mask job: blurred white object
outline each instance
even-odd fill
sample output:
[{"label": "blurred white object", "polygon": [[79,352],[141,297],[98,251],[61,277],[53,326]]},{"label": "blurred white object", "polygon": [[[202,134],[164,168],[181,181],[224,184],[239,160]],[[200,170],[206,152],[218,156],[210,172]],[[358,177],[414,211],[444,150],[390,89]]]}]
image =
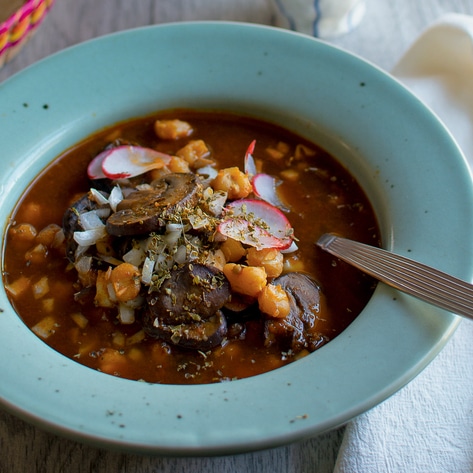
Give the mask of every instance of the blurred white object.
[{"label": "blurred white object", "polygon": [[[452,339],[433,362],[419,376],[388,400],[348,424],[338,458],[334,473],[346,473],[359,472],[367,473],[442,472],[471,473],[473,462],[473,362],[473,324],[469,321],[463,321],[457,330]],[[448,14],[425,30],[401,59],[392,72],[442,119],[462,149],[473,172],[473,16]]]},{"label": "blurred white object", "polygon": [[391,72],[427,104],[440,117],[451,132],[462,149],[473,172],[473,16],[452,13],[444,16],[430,27],[426,29]]},{"label": "blurred white object", "polygon": [[361,21],[365,13],[366,8],[366,4],[365,0],[270,0],[275,14],[275,25],[281,27],[306,34],[322,38],[328,38],[342,35],[354,29]]}]

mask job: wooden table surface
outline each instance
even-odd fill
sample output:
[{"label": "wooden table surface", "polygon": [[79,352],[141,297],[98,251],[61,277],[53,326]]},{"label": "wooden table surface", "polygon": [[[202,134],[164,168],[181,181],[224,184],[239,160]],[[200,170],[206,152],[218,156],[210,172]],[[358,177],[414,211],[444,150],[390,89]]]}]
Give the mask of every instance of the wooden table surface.
[{"label": "wooden table surface", "polygon": [[[228,473],[241,472],[275,473],[280,472],[310,472],[327,473],[332,471],[343,434],[343,427],[315,438],[270,450],[233,456],[204,458],[166,458],[125,454],[98,449],[60,438],[28,424],[0,410],[0,473],[58,473],[95,472],[99,473],[202,472]],[[40,59],[74,44],[115,31],[146,25],[170,22],[200,20],[225,20],[272,24],[272,15],[268,0],[57,0],[51,12],[32,39],[24,46],[20,53],[0,70],[0,82]],[[367,12],[361,24],[351,33],[329,41],[359,55],[387,70],[391,69],[409,45],[426,26],[447,12],[473,14],[473,0],[367,0]]]}]

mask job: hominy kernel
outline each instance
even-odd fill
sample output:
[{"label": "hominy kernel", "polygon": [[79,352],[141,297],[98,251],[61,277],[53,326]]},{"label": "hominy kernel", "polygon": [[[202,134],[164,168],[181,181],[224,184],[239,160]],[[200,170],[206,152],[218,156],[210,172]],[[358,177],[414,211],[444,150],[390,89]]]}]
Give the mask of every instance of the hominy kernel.
[{"label": "hominy kernel", "polygon": [[253,190],[249,177],[237,167],[231,167],[220,170],[211,184],[214,190],[226,192],[230,200],[238,199],[247,197]]},{"label": "hominy kernel", "polygon": [[76,324],[81,328],[83,329],[84,328],[87,326],[89,321],[88,320],[82,313],[78,312],[71,314],[71,317]]},{"label": "hominy kernel", "polygon": [[299,179],[299,172],[293,169],[287,169],[280,172],[280,176],[284,179],[290,181],[295,181]]},{"label": "hominy kernel", "polygon": [[56,326],[56,322],[53,316],[47,316],[31,328],[33,332],[41,338],[46,339],[50,336],[55,333]]},{"label": "hominy kernel", "polygon": [[289,299],[285,290],[281,286],[270,284],[263,288],[258,297],[258,304],[261,311],[267,315],[274,318],[285,318],[290,312],[290,306]]},{"label": "hominy kernel", "polygon": [[277,277],[281,274],[283,270],[284,260],[282,253],[276,249],[272,248],[266,248],[259,250],[255,248],[250,248],[247,253],[247,261],[248,265],[253,266],[261,266],[265,268],[268,277],[272,278]]},{"label": "hominy kernel", "polygon": [[265,286],[267,282],[267,276],[264,267],[251,267],[232,263],[228,263],[224,266],[223,271],[232,288],[236,292],[253,297],[257,296]]},{"label": "hominy kernel", "polygon": [[145,339],[146,335],[144,331],[145,330],[139,330],[139,331],[132,335],[127,338],[126,337],[126,342],[125,342],[127,346],[132,345],[139,343],[143,340]]},{"label": "hominy kernel", "polygon": [[242,259],[246,255],[246,251],[242,244],[238,241],[232,238],[229,238],[223,242],[220,247],[221,250],[224,254],[227,262],[236,262]]},{"label": "hominy kernel", "polygon": [[191,135],[193,130],[190,124],[184,121],[176,119],[155,120],[154,129],[157,136],[162,139],[167,140],[175,140],[180,138],[184,138]]},{"label": "hominy kernel", "polygon": [[210,152],[207,146],[203,140],[193,140],[183,147],[176,152],[177,156],[185,160],[192,168],[197,169],[204,166],[208,165],[213,164],[213,160],[209,159]]},{"label": "hominy kernel", "polygon": [[42,244],[39,244],[34,247],[25,253],[25,260],[32,264],[43,264],[47,260],[48,254],[48,250],[46,246]]},{"label": "hominy kernel", "polygon": [[49,298],[43,298],[41,302],[42,303],[42,307],[45,313],[53,313],[55,305],[55,300],[51,297],[47,297]]},{"label": "hominy kernel", "polygon": [[113,269],[110,276],[110,281],[116,296],[116,299],[121,302],[125,302],[136,298],[139,294],[141,288],[140,273],[137,267],[129,263],[122,263]]},{"label": "hominy kernel", "polygon": [[25,291],[31,287],[31,282],[29,278],[25,276],[20,276],[18,279],[11,283],[5,286],[6,290],[14,297],[17,297],[24,293]]},{"label": "hominy kernel", "polygon": [[49,291],[49,282],[48,277],[44,276],[39,281],[34,284],[33,285],[33,294],[35,299],[40,299],[46,295]]},{"label": "hominy kernel", "polygon": [[61,227],[56,224],[50,224],[43,228],[37,235],[35,241],[48,247],[52,247],[58,232],[61,231]]},{"label": "hominy kernel", "polygon": [[35,239],[37,235],[37,231],[35,227],[28,223],[21,223],[9,228],[9,234],[10,238],[14,241],[31,242]]},{"label": "hominy kernel", "polygon": [[28,222],[34,225],[41,219],[42,209],[41,205],[37,203],[33,202],[31,202],[26,205],[23,213],[22,214],[22,220],[26,222]]},{"label": "hominy kernel", "polygon": [[168,165],[168,167],[171,172],[184,173],[190,172],[190,168],[188,162],[181,158],[176,156],[173,156],[170,161]]}]

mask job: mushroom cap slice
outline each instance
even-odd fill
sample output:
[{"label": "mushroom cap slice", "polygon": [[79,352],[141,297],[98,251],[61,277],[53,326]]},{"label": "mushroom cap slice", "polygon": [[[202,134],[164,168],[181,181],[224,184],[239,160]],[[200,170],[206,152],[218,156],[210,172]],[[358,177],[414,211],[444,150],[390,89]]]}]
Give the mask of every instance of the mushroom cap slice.
[{"label": "mushroom cap slice", "polygon": [[133,192],[118,204],[117,211],[110,216],[106,222],[107,232],[114,236],[131,236],[148,234],[158,230],[162,227],[164,218],[168,218],[186,209],[190,209],[197,204],[202,194],[202,187],[197,176],[192,173],[171,173],[153,183],[152,188]]},{"label": "mushroom cap slice", "polygon": [[151,292],[147,297],[147,308],[143,321],[146,332],[155,338],[160,338],[179,346],[201,350],[207,349],[220,344],[227,332],[227,325],[225,317],[221,309],[230,297],[230,289],[229,284],[222,272],[214,267],[193,263],[170,271],[169,278],[164,280],[158,291]]},{"label": "mushroom cap slice", "polygon": [[145,313],[143,319],[146,332],[151,336],[165,341],[174,345],[189,349],[205,351],[220,345],[225,338],[227,333],[227,323],[224,314],[219,310],[212,316],[204,321],[178,325],[172,325],[161,323],[159,317],[155,317],[148,309]]},{"label": "mushroom cap slice", "polygon": [[304,273],[294,272],[282,275],[274,280],[273,284],[281,286],[286,292],[288,296],[291,308],[289,315],[281,319],[269,319],[265,321],[264,335],[265,339],[265,345],[270,346],[276,344],[284,350],[291,350],[296,353],[305,348],[311,351],[322,342],[320,339],[321,335],[316,330],[317,323],[319,319],[320,305],[320,289],[317,283],[310,277]]},{"label": "mushroom cap slice", "polygon": [[147,301],[152,313],[164,323],[172,325],[186,324],[208,319],[230,299],[230,288],[227,280],[221,271],[213,267],[194,263],[189,263],[177,269],[171,270],[168,277],[163,282],[159,290],[148,294]]}]

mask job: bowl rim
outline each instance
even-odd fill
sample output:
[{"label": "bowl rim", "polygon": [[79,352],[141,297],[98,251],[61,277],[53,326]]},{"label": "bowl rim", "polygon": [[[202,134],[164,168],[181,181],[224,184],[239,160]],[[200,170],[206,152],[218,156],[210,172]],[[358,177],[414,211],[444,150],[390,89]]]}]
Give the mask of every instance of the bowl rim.
[{"label": "bowl rim", "polygon": [[[282,73],[281,60],[290,65],[300,57],[312,80],[299,82],[303,92],[312,91],[324,111],[323,121],[304,105],[297,108],[297,113],[288,113],[287,97],[278,97],[278,106],[268,111],[268,103],[244,105],[263,120],[269,112],[274,121],[290,120],[302,135],[313,134],[353,172],[369,195],[378,214],[386,247],[436,265],[465,279],[472,279],[472,257],[461,257],[473,232],[472,223],[463,224],[451,257],[447,261],[442,243],[445,225],[455,228],[473,212],[464,195],[473,196],[470,173],[465,158],[442,123],[396,79],[358,56],[308,36],[267,26],[241,23],[205,21],[157,25],[119,32],[73,46],[33,65],[4,82],[0,89],[6,100],[6,112],[0,116],[0,138],[11,137],[6,146],[10,161],[0,164],[4,174],[0,199],[0,220],[6,221],[10,210],[31,178],[42,169],[45,155],[50,161],[64,149],[99,128],[139,113],[143,115],[157,105],[142,93],[135,96],[132,85],[116,75],[121,70],[109,59],[97,65],[96,57],[106,58],[116,50],[142,67],[159,52],[161,64],[159,80],[170,81],[168,69],[172,69],[178,89],[184,90],[179,78],[184,66],[165,53],[165,44],[174,44],[180,58],[206,65],[206,73],[194,78],[196,91],[203,89],[208,74],[220,80],[204,100],[193,101],[190,92],[185,98],[193,108],[208,102],[210,107],[223,107],[217,99],[225,79],[241,91],[226,95],[225,102],[237,114],[243,97],[267,93],[268,84],[261,81],[267,74]],[[281,445],[335,428],[386,399],[418,374],[440,351],[458,326],[459,318],[428,306],[380,285],[365,310],[339,337],[309,356],[280,369],[256,377],[214,385],[182,386],[154,385],[115,378],[91,370],[64,358],[41,342],[25,327],[8,305],[3,286],[0,292],[0,307],[6,307],[0,318],[0,328],[9,340],[22,339],[21,347],[9,341],[5,347],[16,357],[9,366],[1,367],[0,402],[7,410],[32,423],[60,435],[94,445],[126,451],[172,455],[200,455],[238,453]],[[336,103],[346,113],[345,121],[358,116],[376,129],[380,136],[371,135],[368,143],[361,142],[353,122],[342,135],[337,115],[325,105],[326,97],[312,85],[329,83],[332,78],[345,102]],[[88,109],[84,104],[86,64],[93,64],[101,74],[88,94],[104,94]],[[114,104],[107,111],[99,107],[112,97],[106,86],[129,95],[138,102],[124,107]],[[11,139],[12,131],[41,118],[41,130],[22,138]],[[398,151],[412,152],[409,167],[426,175],[407,175]],[[235,44],[236,38],[254,50],[238,48],[230,59],[223,45]],[[429,231],[436,230],[430,242],[412,223],[419,222]],[[400,113],[417,123],[416,134],[400,121]],[[433,199],[426,209],[415,200],[424,192]],[[149,78],[142,81],[147,92],[162,93]],[[186,35],[191,38],[197,52],[191,59],[187,53]],[[394,130],[389,135],[376,122],[378,114]],[[374,149],[386,154],[373,170]],[[271,93],[285,91],[284,76],[281,81]],[[422,151],[429,153],[429,166],[416,153]],[[457,193],[441,193],[455,182]],[[395,342],[383,331],[405,337]],[[399,346],[400,353],[386,355],[386,350]],[[168,430],[164,433],[155,428],[155,419]],[[137,401],[132,410],[129,404],[130,392]],[[105,82],[114,76],[121,87]],[[245,82],[251,80],[252,88],[242,92]],[[442,198],[446,203],[446,211],[437,207]],[[398,171],[396,175],[384,175],[385,169]],[[411,202],[402,216],[399,207]],[[31,377],[17,379],[19,371]],[[316,370],[321,379],[308,376]],[[54,71],[52,83],[44,82]],[[383,97],[388,105],[381,105],[378,97]],[[271,406],[263,400],[265,395],[271,400]],[[71,90],[82,92],[73,98]],[[450,156],[447,164],[440,156]],[[356,342],[365,338],[364,346]],[[71,410],[70,399],[76,400]]]}]

